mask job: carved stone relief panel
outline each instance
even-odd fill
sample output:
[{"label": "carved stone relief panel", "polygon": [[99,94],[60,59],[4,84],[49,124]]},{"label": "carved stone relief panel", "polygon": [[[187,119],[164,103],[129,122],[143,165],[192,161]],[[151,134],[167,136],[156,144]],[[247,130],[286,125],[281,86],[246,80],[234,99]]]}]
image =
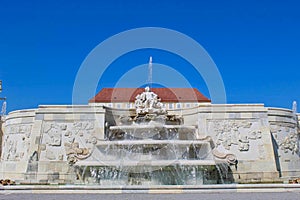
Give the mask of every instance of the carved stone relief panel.
[{"label": "carved stone relief panel", "polygon": [[83,121],[71,122],[67,121],[59,122],[61,121],[55,122],[44,122],[42,126],[43,136],[42,144],[40,145],[41,153],[45,159],[50,160],[67,160],[70,164],[74,164],[78,160],[87,158],[89,156],[98,140],[95,135],[94,121]]},{"label": "carved stone relief panel", "polygon": [[32,124],[10,124],[5,127],[5,132],[3,146],[3,159],[9,161],[19,161],[26,157],[27,154],[29,150],[30,144],[30,138],[32,126]]},{"label": "carved stone relief panel", "polygon": [[279,149],[285,153],[299,154],[299,132],[298,128],[296,124],[284,123],[272,123],[271,126],[271,132],[273,136],[277,143]]},{"label": "carved stone relief panel", "polygon": [[235,119],[233,120],[229,119],[225,119],[223,120],[219,119],[217,120],[208,120],[208,131],[209,133],[213,133],[213,138],[215,138],[215,141],[217,146],[222,145],[226,150],[230,150],[231,146],[234,145],[238,145],[239,152],[240,151],[248,151],[250,147],[250,145],[249,141],[252,140],[257,140],[261,139],[262,135],[262,133],[260,129],[259,121],[249,120],[239,120]]},{"label": "carved stone relief panel", "polygon": [[44,123],[43,126],[42,130],[44,134],[43,133],[43,137],[45,138],[46,145],[47,144],[51,146],[61,146],[61,142],[62,132],[61,134],[62,129],[61,129],[60,125],[54,122],[52,123]]}]

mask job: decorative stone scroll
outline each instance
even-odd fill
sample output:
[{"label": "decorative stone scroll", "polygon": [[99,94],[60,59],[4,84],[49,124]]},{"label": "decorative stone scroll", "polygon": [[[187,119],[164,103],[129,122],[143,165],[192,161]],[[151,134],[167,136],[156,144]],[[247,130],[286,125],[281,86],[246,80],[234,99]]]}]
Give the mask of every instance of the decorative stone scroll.
[{"label": "decorative stone scroll", "polygon": [[67,160],[69,164],[70,165],[71,165],[75,164],[78,160],[82,160],[88,158],[91,154],[88,148],[81,148],[79,147],[79,143],[75,142],[73,143],[65,143],[66,154],[67,156]]},{"label": "decorative stone scroll", "polygon": [[205,141],[209,142],[212,148],[212,153],[214,157],[221,160],[225,160],[229,165],[235,165],[237,164],[237,160],[236,155],[235,155],[232,153],[227,153],[221,152],[216,148],[215,147],[214,143],[211,136],[207,136],[203,138],[201,138],[198,140]]},{"label": "decorative stone scroll", "polygon": [[217,146],[222,145],[226,150],[230,150],[231,145],[238,145],[239,149],[239,151],[248,151],[250,147],[250,143],[249,142],[250,140],[254,140],[261,139],[262,135],[261,130],[257,129],[252,130],[251,126],[252,127],[254,122],[253,122],[246,120],[229,120],[226,119],[222,120],[209,120],[209,124],[211,128],[215,133],[216,139],[216,144]]},{"label": "decorative stone scroll", "polygon": [[237,159],[235,155],[233,154],[227,154],[219,152],[217,149],[213,149],[212,154],[213,152],[213,155],[217,158],[226,160],[229,165],[235,165],[237,163]]}]

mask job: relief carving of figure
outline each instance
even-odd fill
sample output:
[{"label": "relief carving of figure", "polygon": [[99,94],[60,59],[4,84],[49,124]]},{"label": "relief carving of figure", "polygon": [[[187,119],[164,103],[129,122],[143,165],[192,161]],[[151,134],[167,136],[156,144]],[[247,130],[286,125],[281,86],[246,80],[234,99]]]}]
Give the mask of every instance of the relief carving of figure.
[{"label": "relief carving of figure", "polygon": [[[40,146],[42,151],[43,151],[42,156],[49,160],[63,160],[65,155],[69,163],[74,163],[78,160],[86,158],[87,155],[91,153],[90,150],[97,143],[97,139],[93,135],[95,127],[94,121],[77,121],[73,122],[44,122],[42,130],[44,134],[43,140],[43,144]],[[58,154],[59,148],[64,144],[66,152],[65,154],[60,151],[61,154]],[[79,144],[84,145],[83,148],[79,148]]]},{"label": "relief carving of figure", "polygon": [[10,124],[6,126],[6,127],[8,135],[5,136],[3,145],[5,150],[3,151],[4,155],[3,157],[7,160],[14,160],[14,161],[18,160],[22,160],[28,151],[30,146],[30,137],[32,124]]},{"label": "relief carving of figure", "polygon": [[44,128],[44,132],[48,135],[48,139],[47,143],[51,146],[61,146],[61,131],[60,127],[55,124],[56,123],[52,123],[49,125],[50,124],[45,124]]},{"label": "relief carving of figure", "polygon": [[278,144],[279,148],[279,149],[283,151],[283,153],[289,153],[295,154],[295,153],[299,154],[299,136],[298,129],[297,125],[293,124],[287,124],[278,123],[274,124],[271,124],[271,132],[275,139]]},{"label": "relief carving of figure", "polygon": [[281,145],[279,145],[282,150],[286,153],[289,151],[290,151],[293,153],[291,154],[298,153],[299,149],[298,142],[299,139],[297,134],[295,133],[291,134],[290,134],[283,139],[283,141],[279,144]]},{"label": "relief carving of figure", "polygon": [[222,145],[226,150],[230,150],[231,145],[238,145],[240,151],[248,151],[250,146],[249,141],[250,140],[252,140],[261,139],[262,135],[260,130],[251,130],[252,124],[253,123],[245,120],[213,120],[213,128],[216,133],[217,138],[216,143],[218,145]]},{"label": "relief carving of figure", "polygon": [[17,147],[17,143],[11,140],[10,140],[8,144],[8,147],[7,160],[14,160],[14,159],[16,155]]}]

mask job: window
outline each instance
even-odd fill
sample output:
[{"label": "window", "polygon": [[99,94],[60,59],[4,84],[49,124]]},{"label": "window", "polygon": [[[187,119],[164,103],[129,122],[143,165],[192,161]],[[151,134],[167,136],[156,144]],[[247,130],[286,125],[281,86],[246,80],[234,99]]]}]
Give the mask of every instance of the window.
[{"label": "window", "polygon": [[190,108],[191,104],[190,106],[190,103],[186,103],[186,108]]},{"label": "window", "polygon": [[177,109],[180,109],[181,108],[181,104],[179,103],[177,103]]},{"label": "window", "polygon": [[173,104],[171,103],[169,103],[169,109],[173,109]]}]

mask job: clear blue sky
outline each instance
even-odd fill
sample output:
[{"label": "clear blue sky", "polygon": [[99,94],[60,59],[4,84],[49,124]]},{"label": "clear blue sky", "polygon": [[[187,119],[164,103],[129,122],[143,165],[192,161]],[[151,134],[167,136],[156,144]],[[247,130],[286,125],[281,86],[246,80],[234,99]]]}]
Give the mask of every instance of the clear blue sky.
[{"label": "clear blue sky", "polygon": [[[3,82],[3,91],[0,95],[8,98],[8,111],[26,108],[34,108],[41,104],[71,104],[73,83],[78,69],[86,56],[96,45],[113,35],[129,29],[141,27],[163,27],[179,31],[191,37],[202,45],[210,55],[216,64],[222,76],[226,89],[228,103],[264,103],[268,106],[291,108],[293,99],[300,102],[300,80],[299,76],[300,60],[300,3],[296,0],[264,0],[254,1],[227,0],[213,1],[201,0],[187,1],[179,0],[165,1],[161,0],[157,1],[118,1],[114,0],[106,1],[79,1],[75,0],[63,1],[29,1],[0,0],[0,78]],[[118,59],[107,71],[98,87],[113,87],[116,81],[122,74],[115,73],[118,68],[130,68],[147,62],[150,54],[154,57],[155,61],[184,71],[186,76],[192,77],[190,81],[192,86],[200,89],[205,95],[209,96],[207,89],[200,77],[193,78],[194,74],[189,68],[188,64],[169,53],[149,50],[133,52]]]}]

